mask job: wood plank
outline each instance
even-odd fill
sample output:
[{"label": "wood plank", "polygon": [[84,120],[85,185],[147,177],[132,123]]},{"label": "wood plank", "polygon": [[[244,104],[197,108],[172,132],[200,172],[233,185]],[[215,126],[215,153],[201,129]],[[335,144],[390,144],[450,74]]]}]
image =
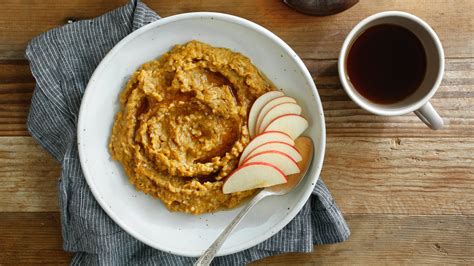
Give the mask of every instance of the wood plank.
[{"label": "wood plank", "polygon": [[469,215],[474,214],[474,152],[474,138],[450,138],[428,137],[419,138],[335,137],[328,138],[326,155],[322,172],[322,176],[344,214],[376,213],[393,214],[442,214]]},{"label": "wood plank", "polygon": [[125,0],[117,0],[97,1],[79,0],[63,1],[59,2],[54,0],[38,1],[31,2],[27,1],[8,0],[2,2],[2,7],[0,10],[0,41],[0,59],[23,59],[27,43],[34,37],[50,29],[66,24],[69,19],[83,19],[95,17],[122,5],[129,1]]},{"label": "wood plank", "polygon": [[[474,153],[474,138],[444,138],[435,136],[420,138],[332,137],[328,137],[326,155],[322,175],[337,202],[345,214],[427,214],[474,215]],[[11,212],[52,211],[57,210],[57,179],[59,175],[59,166],[51,157],[28,137],[0,137],[0,212]]]},{"label": "wood plank", "polygon": [[26,120],[32,95],[35,85],[35,81],[25,60],[12,60],[10,61],[0,61],[0,136],[11,135],[28,135],[26,128]]},{"label": "wood plank", "polygon": [[[341,87],[338,76],[336,60],[304,60],[313,76],[323,103],[325,113],[328,136],[371,136],[400,137],[417,137],[425,135],[444,137],[474,137],[474,58],[466,59],[448,59],[446,65],[446,73],[441,86],[432,102],[445,120],[446,126],[442,130],[434,131],[429,129],[413,114],[394,117],[385,117],[373,115],[365,111],[352,102]],[[25,124],[32,92],[34,88],[34,80],[25,61],[0,61],[0,136],[24,136],[28,135]]]},{"label": "wood plank", "polygon": [[[436,30],[445,48],[446,57],[474,57],[474,20],[471,13],[474,8],[474,2],[470,0],[447,1],[449,0],[401,1],[384,0],[376,1],[361,1],[352,8],[342,13],[327,17],[314,17],[301,14],[296,12],[284,5],[282,1],[250,0],[245,1],[239,0],[222,1],[218,0],[200,1],[174,0],[167,0],[157,1],[145,0],[144,2],[164,17],[184,12],[203,11],[212,11],[228,13],[246,18],[264,26],[279,36],[291,46],[302,58],[325,59],[333,59],[337,57],[344,38],[350,30],[358,21],[374,13],[387,10],[400,10],[410,12],[424,19]],[[49,29],[63,25],[70,17],[80,19],[94,17],[128,2],[126,0],[94,1],[83,0],[63,1],[59,3],[53,0],[35,1],[35,4],[14,0],[7,0],[2,2],[2,8],[0,12],[0,59],[22,59],[27,42],[35,36]],[[454,18],[457,23],[452,23]]]},{"label": "wood plank", "polygon": [[[307,254],[298,253],[281,255],[259,261],[254,265],[270,265],[333,264],[341,263],[362,264],[366,265],[386,263],[437,264],[474,264],[474,234],[473,225],[474,216],[430,216],[355,215],[347,215],[346,218],[352,230],[350,239],[342,244],[315,246],[315,252]],[[70,262],[71,254],[62,251],[60,223],[58,213],[3,213],[0,218],[0,264],[13,264],[17,265],[47,263],[63,264]]]},{"label": "wood plank", "polygon": [[0,212],[11,212],[58,211],[58,205],[57,184],[60,174],[60,168],[58,163],[30,137],[0,137]]},{"label": "wood plank", "polygon": [[423,264],[437,265],[444,264],[451,264],[472,265],[474,261],[474,226],[473,222],[474,216],[393,216],[371,215],[350,215],[346,217],[352,232],[349,240],[341,244],[317,246],[315,252],[307,254],[297,253],[281,255],[261,260],[253,265],[340,265],[338,264],[365,265],[400,264],[418,265]]},{"label": "wood plank", "polygon": [[72,254],[62,250],[62,242],[59,212],[50,213],[0,213],[0,265],[52,265],[67,264],[71,261]]}]

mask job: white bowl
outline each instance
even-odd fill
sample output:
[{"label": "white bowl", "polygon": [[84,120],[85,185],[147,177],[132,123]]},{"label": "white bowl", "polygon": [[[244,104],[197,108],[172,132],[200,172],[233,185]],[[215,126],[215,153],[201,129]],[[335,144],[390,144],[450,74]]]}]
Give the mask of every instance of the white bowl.
[{"label": "white bowl", "polygon": [[310,125],[305,134],[313,138],[315,152],[313,162],[302,184],[293,192],[285,196],[268,198],[257,205],[242,222],[221,248],[218,255],[225,255],[244,250],[260,243],[274,235],[293,219],[308,199],[320,174],[325,150],[325,127],[322,106],[314,83],[309,72],[302,61],[290,47],[274,34],[259,25],[238,17],[217,13],[202,12],[176,15],[158,20],[135,31],[123,39],[109,52],[96,69],[89,82],[82,101],[78,125],[78,135],[79,151],[83,172],[95,198],[108,215],[122,228],[137,239],[152,247],[178,255],[189,256],[199,256],[237,214],[242,208],[195,216],[187,214],[169,212],[160,201],[138,191],[129,182],[120,164],[112,160],[107,147],[115,114],[119,109],[118,96],[131,75],[141,64],[154,59],[171,49],[174,45],[197,40],[219,47],[225,47],[241,53],[249,58],[278,88],[298,100]]}]

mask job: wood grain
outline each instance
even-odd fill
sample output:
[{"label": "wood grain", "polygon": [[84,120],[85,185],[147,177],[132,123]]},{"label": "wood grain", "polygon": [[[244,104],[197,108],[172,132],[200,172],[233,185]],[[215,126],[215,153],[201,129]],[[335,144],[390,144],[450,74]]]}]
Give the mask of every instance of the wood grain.
[{"label": "wood grain", "polygon": [[[462,264],[466,265],[474,263],[472,252],[474,248],[474,235],[473,226],[474,216],[427,216],[357,215],[347,215],[346,217],[352,231],[350,239],[342,244],[315,246],[315,252],[306,254],[298,253],[281,255],[265,259],[253,265],[297,265],[344,264],[349,262],[353,265],[390,264]],[[0,216],[0,261],[17,265],[48,263],[59,264],[67,264],[72,254],[62,251],[60,222],[58,213],[41,212],[35,213],[19,213],[5,213]]]},{"label": "wood grain", "polygon": [[82,0],[60,1],[50,0],[29,2],[14,0],[2,1],[0,25],[0,59],[23,59],[27,43],[35,36],[50,29],[63,25],[70,19],[82,19],[95,17],[120,6],[129,1],[125,0],[102,0],[96,1]]},{"label": "wood grain", "polygon": [[0,136],[11,136],[28,135],[26,128],[26,119],[28,112],[32,93],[35,85],[35,81],[30,71],[26,61],[22,60],[10,61],[0,61]]},{"label": "wood grain", "polygon": [[[444,0],[402,1],[383,0],[377,1],[361,1],[352,8],[342,13],[327,17],[314,17],[301,14],[294,11],[278,0],[258,0],[246,1],[238,0],[222,1],[218,0],[198,1],[176,0],[163,0],[159,1],[145,0],[147,4],[163,17],[185,12],[202,11],[213,11],[227,13],[243,17],[262,25],[272,31],[283,39],[302,57],[308,59],[336,59],[345,36],[356,23],[365,17],[375,13],[387,10],[400,10],[410,12],[427,21],[437,32],[444,46],[447,57],[474,57],[474,44],[472,10],[474,10],[474,1],[467,0],[448,1]],[[84,19],[93,17],[119,6],[128,1],[124,0],[94,1],[86,0],[61,1],[49,0],[37,1],[33,4],[28,4],[15,0],[4,0],[1,8],[9,12],[2,12],[0,23],[0,59],[18,59],[23,58],[26,45],[28,41],[38,34],[47,30],[64,24],[68,18]]]},{"label": "wood grain", "polygon": [[[429,214],[474,215],[474,153],[465,151],[474,150],[474,138],[465,138],[461,139],[432,137],[416,138],[328,137],[326,155],[322,175],[333,195],[345,214]],[[1,137],[0,142],[0,212],[57,211],[56,189],[60,166],[28,137]]]},{"label": "wood grain", "polygon": [[55,212],[51,213],[23,213],[1,213],[0,218],[0,265],[67,265],[70,261],[72,254],[62,250],[62,245],[60,221],[59,213]]},{"label": "wood grain", "polygon": [[[467,59],[448,59],[446,65],[446,72],[442,83],[432,102],[444,119],[446,125],[442,130],[434,131],[429,129],[413,114],[394,117],[385,117],[373,115],[362,109],[352,102],[341,87],[338,75],[336,60],[304,60],[314,79],[323,104],[325,114],[327,131],[329,136],[352,136],[418,137],[423,134],[433,137],[474,137],[474,58]],[[25,124],[31,96],[34,86],[34,80],[25,61],[0,61],[0,136],[24,136],[28,135]]]},{"label": "wood grain", "polygon": [[0,137],[0,212],[23,212],[46,211],[58,211],[57,181],[60,175],[59,171],[60,169],[59,164],[44,150],[29,137]]},{"label": "wood grain", "polygon": [[327,150],[322,173],[323,178],[338,203],[346,214],[360,214],[364,213],[375,214],[436,214],[469,215],[474,214],[474,153],[468,151],[474,151],[474,138],[462,138],[464,139],[431,137],[424,136],[423,138],[339,137],[327,138]]},{"label": "wood grain", "polygon": [[306,254],[298,253],[281,255],[259,261],[256,265],[357,265],[392,265],[405,264],[409,265],[432,264],[438,265],[449,264],[473,265],[474,261],[473,255],[474,247],[474,234],[472,230],[474,216],[412,216],[350,215],[346,217],[352,232],[349,241],[340,244],[317,246],[314,253]]}]

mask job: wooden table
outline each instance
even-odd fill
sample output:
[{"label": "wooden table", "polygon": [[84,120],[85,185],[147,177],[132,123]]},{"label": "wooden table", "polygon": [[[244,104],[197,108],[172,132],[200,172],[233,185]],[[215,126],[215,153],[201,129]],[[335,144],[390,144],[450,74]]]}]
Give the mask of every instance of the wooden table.
[{"label": "wooden table", "polygon": [[[344,243],[316,247],[315,252],[308,254],[286,254],[262,260],[256,264],[383,263],[474,263],[474,4],[473,0],[379,1],[363,0],[345,13],[327,17],[311,17],[294,12],[278,0],[239,1],[219,1],[149,0],[145,2],[163,17],[193,11],[217,11],[244,17],[262,25],[275,33],[290,45],[304,60],[315,80],[323,103],[327,124],[327,150],[322,176],[342,210],[352,230],[351,238]],[[81,19],[94,17],[124,4],[126,0],[93,1],[89,0],[56,1],[52,0],[35,1],[3,0],[0,14],[0,264],[56,263],[67,264],[72,255],[63,251],[58,210],[57,187],[61,167],[28,134],[25,124],[31,96],[35,83],[24,57],[25,46],[32,37],[52,28],[62,25],[70,18]],[[385,10],[402,10],[415,14],[428,22],[440,36],[446,55],[446,72],[440,88],[432,101],[447,125],[440,131],[431,131],[412,114],[396,117],[381,117],[372,115],[360,109],[346,96],[338,80],[336,64],[339,50],[345,36],[358,21],[367,16]]]}]

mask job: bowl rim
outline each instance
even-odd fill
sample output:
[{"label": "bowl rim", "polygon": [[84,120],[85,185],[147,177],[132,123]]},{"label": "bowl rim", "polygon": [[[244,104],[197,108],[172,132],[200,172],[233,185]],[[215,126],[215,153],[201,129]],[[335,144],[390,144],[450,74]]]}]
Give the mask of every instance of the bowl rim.
[{"label": "bowl rim", "polygon": [[256,236],[251,240],[226,249],[221,249],[216,256],[223,256],[239,252],[252,247],[268,239],[278,232],[290,222],[297,215],[309,198],[319,178],[321,171],[324,159],[326,143],[326,135],[325,120],[321,101],[315,84],[308,69],[292,48],[276,35],[267,29],[251,21],[237,16],[215,12],[191,12],[174,15],[157,20],[136,30],[125,37],[116,44],[105,56],[98,65],[90,78],[81,101],[78,119],[77,130],[77,139],[79,156],[82,170],[87,183],[94,197],[101,207],[111,219],[125,231],[136,239],[149,246],[157,249],[177,255],[189,257],[196,257],[201,255],[200,253],[177,250],[173,250],[142,237],[140,233],[130,226],[116,214],[106,203],[101,197],[93,182],[93,174],[90,173],[86,165],[86,152],[82,145],[78,144],[85,141],[82,129],[86,122],[84,116],[85,111],[94,91],[87,88],[93,87],[95,82],[100,76],[105,66],[122,48],[125,44],[149,30],[169,23],[196,18],[218,20],[229,22],[248,28],[270,39],[288,53],[298,66],[312,91],[314,99],[320,104],[311,107],[314,115],[319,115],[321,132],[318,132],[321,143],[318,148],[314,150],[314,156],[310,168],[315,168],[315,174],[310,178],[315,182],[311,182],[311,186],[306,189],[301,197],[297,201],[294,208],[288,212],[286,217],[262,234]]}]

